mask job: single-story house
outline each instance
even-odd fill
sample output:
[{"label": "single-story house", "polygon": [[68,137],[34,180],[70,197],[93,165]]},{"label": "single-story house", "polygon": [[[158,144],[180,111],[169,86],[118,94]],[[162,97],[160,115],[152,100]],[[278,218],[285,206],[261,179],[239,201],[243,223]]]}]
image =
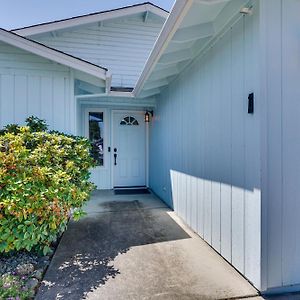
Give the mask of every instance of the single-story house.
[{"label": "single-story house", "polygon": [[10,123],[22,123],[27,116],[32,115],[45,119],[51,128],[74,134],[88,136],[94,144],[93,153],[98,165],[92,172],[92,178],[99,189],[111,189],[117,187],[147,186],[176,211],[185,222],[253,284],[257,288],[266,294],[300,290],[300,77],[300,0],[177,0],[170,13],[150,3],[146,3],[13,30],[0,29],[0,127]]}]

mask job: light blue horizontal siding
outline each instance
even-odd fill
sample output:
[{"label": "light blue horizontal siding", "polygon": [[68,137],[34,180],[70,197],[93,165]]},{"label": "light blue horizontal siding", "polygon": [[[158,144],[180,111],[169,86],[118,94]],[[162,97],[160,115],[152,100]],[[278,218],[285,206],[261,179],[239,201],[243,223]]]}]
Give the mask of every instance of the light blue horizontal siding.
[{"label": "light blue horizontal siding", "polygon": [[69,68],[57,64],[6,44],[0,42],[0,127],[13,123],[24,124],[25,119],[29,116],[33,115],[46,120],[50,127],[50,129],[54,129],[69,133],[75,133],[75,104],[73,86],[73,80]]},{"label": "light blue horizontal siding", "polygon": [[[260,288],[260,228],[261,199],[260,194],[260,135],[258,87],[257,54],[256,48],[258,40],[258,8],[255,4],[254,15],[242,17],[239,22],[226,32],[221,39],[191,65],[159,95],[150,133],[150,187],[175,210],[177,214],[215,249],[231,263],[256,286]],[[250,116],[247,112],[247,99],[250,92],[255,92],[256,99],[255,114]]]},{"label": "light blue horizontal siding", "polygon": [[149,17],[145,23],[142,17],[133,17],[126,19],[119,19],[112,21],[106,21],[101,24],[92,24],[64,31],[57,32],[57,36],[53,37],[48,34],[32,37],[42,43],[47,45],[109,69],[113,76],[112,82],[112,86],[134,87],[139,76],[162,27],[163,23],[163,19]]}]

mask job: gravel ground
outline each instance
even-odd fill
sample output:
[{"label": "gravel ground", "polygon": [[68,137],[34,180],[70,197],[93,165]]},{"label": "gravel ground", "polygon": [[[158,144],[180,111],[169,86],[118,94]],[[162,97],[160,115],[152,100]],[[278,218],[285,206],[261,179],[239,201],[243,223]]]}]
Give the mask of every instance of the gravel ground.
[{"label": "gravel ground", "polygon": [[5,254],[0,256],[0,275],[2,275],[6,273],[12,273],[17,272],[17,267],[26,264],[32,264],[34,267],[34,269],[38,269],[46,267],[49,261],[49,257],[47,256],[39,256],[33,253],[23,251],[25,252],[14,252],[9,254]]},{"label": "gravel ground", "polygon": [[[40,256],[32,252],[22,251],[16,252],[18,251],[7,254],[0,254],[0,278],[7,278],[7,276],[14,276],[22,286],[22,290],[30,291],[30,295],[34,295],[36,292],[43,278],[43,276],[51,260],[51,256]],[[6,299],[21,299],[19,298],[9,297],[11,298]],[[33,299],[31,296],[25,299]]]}]

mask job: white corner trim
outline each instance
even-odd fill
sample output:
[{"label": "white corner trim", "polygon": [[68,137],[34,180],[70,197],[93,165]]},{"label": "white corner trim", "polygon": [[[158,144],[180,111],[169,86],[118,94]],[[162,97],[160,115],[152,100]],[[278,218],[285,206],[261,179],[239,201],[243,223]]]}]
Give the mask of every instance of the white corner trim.
[{"label": "white corner trim", "polygon": [[24,28],[16,29],[11,31],[22,36],[30,36],[45,33],[68,28],[97,22],[100,22],[116,18],[129,16],[135,14],[141,13],[149,11],[166,19],[169,14],[165,11],[155,6],[148,4],[144,4],[142,5],[138,5],[107,11],[86,15],[70,18],[68,19],[39,24]]},{"label": "white corner trim", "polygon": [[112,75],[109,71],[108,71],[106,73],[106,85],[105,90],[106,94],[110,94],[111,92]]},{"label": "white corner trim", "polygon": [[176,1],[168,18],[166,21],[164,26],[154,46],[142,72],[135,87],[133,91],[134,96],[138,96],[142,89],[144,84],[147,79],[166,48],[168,44],[179,27],[184,17],[187,13],[193,4],[193,0],[179,0],[181,1]]},{"label": "white corner trim", "polygon": [[30,52],[39,56],[69,67],[86,73],[94,76],[101,79],[106,80],[107,78],[107,71],[102,68],[71,56],[58,51],[22,37],[14,33],[12,33],[0,28],[0,40],[6,43],[16,47]]}]

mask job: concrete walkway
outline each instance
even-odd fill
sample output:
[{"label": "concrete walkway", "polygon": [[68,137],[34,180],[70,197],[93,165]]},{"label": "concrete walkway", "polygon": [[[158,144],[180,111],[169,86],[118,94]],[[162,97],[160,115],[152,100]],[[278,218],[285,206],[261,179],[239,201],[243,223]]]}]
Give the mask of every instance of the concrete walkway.
[{"label": "concrete walkway", "polygon": [[204,242],[178,219],[172,211],[153,195],[141,195],[119,196],[114,195],[112,191],[96,191],[86,207],[87,217],[78,222],[70,222],[46,274],[36,299],[40,300],[65,299],[110,299],[114,300],[141,299],[164,299],[168,300],[205,299],[238,299],[248,297],[258,299],[256,290],[237,272]]}]

